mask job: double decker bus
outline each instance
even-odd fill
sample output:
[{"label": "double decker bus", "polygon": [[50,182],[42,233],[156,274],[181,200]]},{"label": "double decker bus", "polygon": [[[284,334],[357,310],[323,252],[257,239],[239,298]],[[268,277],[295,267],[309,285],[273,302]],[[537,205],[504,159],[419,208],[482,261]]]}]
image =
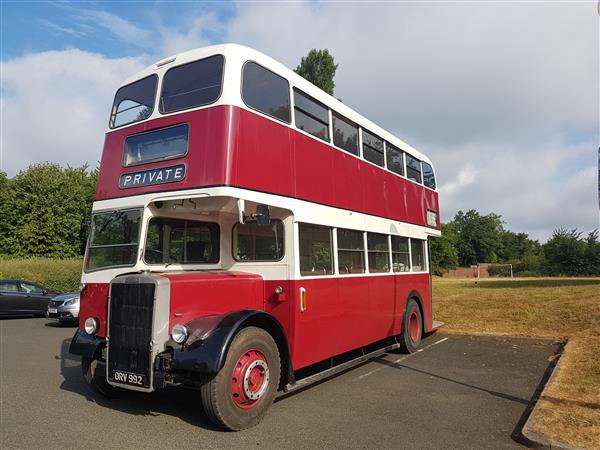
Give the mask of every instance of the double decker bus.
[{"label": "double decker bus", "polygon": [[227,44],[193,50],[164,59],[130,78],[116,92],[104,144],[83,271],[79,328],[71,342],[70,351],[81,356],[83,377],[94,390],[109,398],[131,391],[151,392],[169,385],[196,386],[208,418],[224,428],[239,430],[258,424],[278,392],[289,392],[394,348],[415,352],[424,334],[434,330],[427,239],[440,235],[438,196],[433,165],[427,157],[264,54],[241,45]]}]

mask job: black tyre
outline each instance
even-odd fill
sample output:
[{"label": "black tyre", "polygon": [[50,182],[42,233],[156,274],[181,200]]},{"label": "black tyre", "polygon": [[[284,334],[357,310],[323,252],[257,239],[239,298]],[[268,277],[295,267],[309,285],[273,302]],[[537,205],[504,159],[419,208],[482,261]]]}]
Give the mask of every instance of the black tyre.
[{"label": "black tyre", "polygon": [[91,387],[94,391],[104,397],[113,399],[122,397],[130,393],[131,391],[115,387],[110,385],[103,374],[96,373],[97,360],[93,360],[89,358],[82,357],[81,365],[83,377],[87,385]]},{"label": "black tyre", "polygon": [[401,336],[400,348],[403,353],[413,353],[417,350],[421,343],[423,327],[423,321],[421,311],[416,301],[411,298],[408,302],[406,308],[403,321],[402,335]]},{"label": "black tyre", "polygon": [[281,367],[280,358],[277,346],[273,339],[265,330],[255,327],[248,327],[241,330],[235,337],[229,348],[224,366],[214,377],[206,382],[201,388],[202,402],[206,413],[210,420],[219,426],[231,430],[241,430],[257,425],[263,418],[274,399],[279,384]]}]

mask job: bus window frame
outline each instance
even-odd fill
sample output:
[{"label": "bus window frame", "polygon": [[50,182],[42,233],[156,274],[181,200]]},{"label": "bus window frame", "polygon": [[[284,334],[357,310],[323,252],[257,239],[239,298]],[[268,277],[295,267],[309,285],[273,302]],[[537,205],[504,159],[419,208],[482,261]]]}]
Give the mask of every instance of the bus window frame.
[{"label": "bus window frame", "polygon": [[[125,268],[134,267],[138,264],[139,258],[140,243],[142,235],[142,230],[144,226],[144,216],[145,208],[138,206],[131,207],[127,207],[122,209],[118,209],[119,212],[132,211],[136,210],[140,212],[140,218],[138,230],[136,256],[133,264],[122,265],[124,264],[108,266],[92,269],[87,269],[87,264],[89,256],[89,249],[92,248],[91,243],[92,235],[91,226],[86,245],[86,250],[84,255],[83,268],[83,273],[91,273],[103,270],[108,270],[118,268]],[[104,214],[118,210],[111,208],[99,210],[92,211],[92,222],[95,215]],[[116,244],[119,245],[128,245],[126,244]]]},{"label": "bus window frame", "polygon": [[[211,222],[191,219],[183,218],[177,218],[165,216],[152,216],[146,220],[145,227],[145,233],[142,252],[142,261],[148,266],[180,265],[181,266],[217,266],[221,264],[221,225],[217,222]],[[148,237],[148,231],[150,227],[150,223],[153,219],[182,220],[180,221],[193,222],[208,225],[216,225],[218,237],[217,242],[217,249],[216,253],[218,257],[217,262],[184,262],[180,261],[167,263],[151,263],[146,260],[146,245]]]},{"label": "bus window frame", "polygon": [[[111,108],[111,112],[109,116],[109,129],[114,130],[118,129],[131,124],[136,123],[142,122],[151,118],[156,108],[157,96],[159,87],[162,87],[162,80],[155,72],[145,77],[135,80],[128,84],[118,88],[114,96]],[[147,79],[153,77],[156,79],[156,85],[154,94],[154,98],[151,111],[149,115],[145,119],[139,120],[135,120],[128,122],[115,126],[113,126],[114,121],[113,118],[116,119],[116,114],[113,114],[112,109],[114,108],[114,104],[118,94],[121,90],[143,80]]]},{"label": "bus window frame", "polygon": [[[215,54],[196,60],[183,63],[175,66],[169,67],[161,77],[160,82],[160,86],[157,86],[157,96],[154,103],[158,102],[158,111],[161,116],[167,116],[189,110],[199,109],[213,104],[219,101],[223,93],[224,85],[225,81],[226,59],[225,55],[220,53],[215,53]],[[213,101],[201,105],[197,105],[167,112],[162,112],[160,103],[162,91],[164,84],[165,78],[169,71],[204,60],[211,58],[217,56],[221,56],[223,60],[220,89],[219,94]]]},{"label": "bus window frame", "polygon": [[[122,153],[121,164],[123,168],[132,167],[147,164],[158,162],[167,161],[185,157],[189,152],[189,144],[192,126],[190,122],[183,122],[163,127],[145,131],[126,136],[123,141],[123,148]],[[125,164],[125,154],[127,142],[128,138],[163,130],[180,126],[183,125],[188,125],[188,132],[186,149],[185,153],[174,156],[165,157],[159,158],[155,158],[134,163],[130,164]]]},{"label": "bus window frame", "polygon": [[[268,68],[254,60],[248,59],[243,64],[241,68],[241,72],[239,88],[240,97],[244,105],[253,111],[272,119],[285,124],[295,129],[292,125],[293,115],[293,108],[291,90],[291,84],[288,78]],[[281,78],[286,81],[290,109],[289,122],[260,110],[248,104],[245,99],[243,93],[245,68],[248,63],[253,63],[267,71]]]},{"label": "bus window frame", "polygon": [[281,223],[283,232],[282,237],[282,253],[281,258],[277,259],[259,260],[241,260],[236,257],[234,250],[234,241],[235,243],[234,234],[235,227],[239,225],[243,225],[249,223],[257,223],[255,222],[246,222],[242,224],[239,221],[234,224],[231,229],[231,255],[235,263],[271,263],[280,262],[284,260],[286,256],[286,252],[285,237],[286,233],[284,221],[282,219],[272,218],[271,222],[277,221]]}]

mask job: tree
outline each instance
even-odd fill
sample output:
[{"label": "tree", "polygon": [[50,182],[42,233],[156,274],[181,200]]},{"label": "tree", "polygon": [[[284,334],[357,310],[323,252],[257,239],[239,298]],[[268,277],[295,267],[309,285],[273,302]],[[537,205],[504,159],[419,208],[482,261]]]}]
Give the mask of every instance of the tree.
[{"label": "tree", "polygon": [[332,96],[335,88],[334,78],[338,65],[334,63],[334,59],[327,49],[319,50],[312,48],[306,56],[302,58],[300,63],[295,70],[295,72],[326,92]]},{"label": "tree", "polygon": [[465,213],[460,211],[456,214],[453,222],[455,226],[457,234],[457,240],[456,247],[460,265],[467,266],[487,262],[497,262],[499,259],[498,254],[501,244],[503,228],[501,218],[501,216],[493,213],[483,216],[474,210],[470,210]]},{"label": "tree", "polygon": [[597,276],[600,275],[600,246],[598,230],[597,229],[587,234],[589,235],[585,238],[586,248],[584,252],[585,266],[585,275],[593,275]]},{"label": "tree", "polygon": [[545,256],[548,262],[547,273],[553,275],[582,275],[586,273],[586,260],[585,255],[587,246],[585,241],[581,239],[581,232],[575,229],[568,230],[564,228],[559,228],[554,231],[551,237],[543,247]]},{"label": "tree", "polygon": [[456,249],[456,245],[458,238],[454,223],[451,222],[446,224],[441,225],[442,236],[436,239],[432,239],[430,245],[432,272],[436,275],[440,275],[449,270],[458,267],[459,262]]},{"label": "tree", "polygon": [[62,168],[56,164],[45,163],[30,166],[10,180],[0,176],[0,251],[5,254],[20,256],[40,256],[63,257],[81,255],[87,238],[87,229],[81,225],[89,218],[94,195],[97,170],[89,174],[86,165],[76,168]]}]

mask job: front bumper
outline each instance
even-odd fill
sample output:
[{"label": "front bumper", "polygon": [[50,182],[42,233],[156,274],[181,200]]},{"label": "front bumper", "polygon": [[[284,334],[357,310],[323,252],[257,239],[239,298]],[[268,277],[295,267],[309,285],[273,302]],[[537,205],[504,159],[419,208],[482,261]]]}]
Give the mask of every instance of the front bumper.
[{"label": "front bumper", "polygon": [[46,317],[50,319],[56,319],[54,320],[73,322],[77,322],[79,318],[79,306],[77,305],[73,307],[62,307],[54,308],[57,312],[50,312],[50,309],[47,310]]}]

